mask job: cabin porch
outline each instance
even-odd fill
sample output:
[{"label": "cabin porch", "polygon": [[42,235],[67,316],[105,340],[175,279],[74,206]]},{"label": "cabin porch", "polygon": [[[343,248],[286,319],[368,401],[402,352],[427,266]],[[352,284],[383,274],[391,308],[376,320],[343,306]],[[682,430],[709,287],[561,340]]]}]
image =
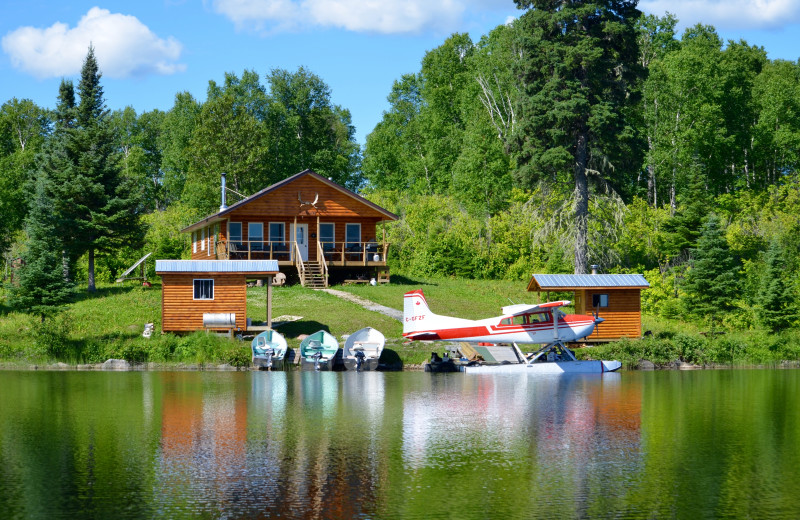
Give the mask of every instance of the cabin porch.
[{"label": "cabin porch", "polygon": [[310,246],[298,241],[276,241],[244,240],[230,241],[222,238],[216,242],[216,257],[221,260],[276,260],[280,269],[296,268],[302,285],[317,288],[327,287],[331,269],[351,270],[361,268],[374,273],[377,283],[389,283],[389,271],[387,262],[389,242],[361,241],[322,242],[318,240]]}]

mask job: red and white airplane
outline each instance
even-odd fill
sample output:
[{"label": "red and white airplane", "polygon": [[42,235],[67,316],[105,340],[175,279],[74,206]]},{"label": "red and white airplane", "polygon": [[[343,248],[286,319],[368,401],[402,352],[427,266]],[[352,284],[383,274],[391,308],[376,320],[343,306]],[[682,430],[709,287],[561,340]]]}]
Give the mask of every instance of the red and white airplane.
[{"label": "red and white airplane", "polygon": [[[582,315],[562,313],[558,308],[568,305],[570,301],[559,301],[533,305],[517,304],[503,307],[501,316],[479,320],[471,320],[438,315],[430,311],[422,290],[416,290],[404,294],[403,337],[412,340],[435,340],[497,344],[502,343],[512,344],[519,363],[483,364],[469,364],[458,366],[459,371],[469,373],[532,373],[549,374],[572,373],[602,373],[617,371],[621,366],[620,361],[588,360],[578,360],[565,343],[579,340],[590,335],[603,318]],[[538,351],[524,355],[517,344],[536,344],[543,345]]]},{"label": "red and white airplane", "polygon": [[590,335],[594,330],[596,324],[602,322],[602,318],[583,315],[562,313],[558,308],[570,304],[570,301],[560,301],[537,304],[516,304],[503,307],[501,316],[479,320],[471,320],[434,314],[429,308],[422,289],[404,293],[403,337],[413,340],[435,340],[469,342],[534,344],[565,343],[579,340]]}]

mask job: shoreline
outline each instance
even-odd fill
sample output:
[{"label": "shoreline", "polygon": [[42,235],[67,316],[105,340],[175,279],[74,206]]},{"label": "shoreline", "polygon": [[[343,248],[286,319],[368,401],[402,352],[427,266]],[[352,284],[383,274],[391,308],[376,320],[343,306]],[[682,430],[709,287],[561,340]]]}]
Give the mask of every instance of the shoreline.
[{"label": "shoreline", "polygon": [[[167,371],[182,372],[269,372],[254,366],[238,367],[227,364],[207,364],[161,363],[152,362],[142,363],[131,363],[124,360],[110,359],[103,363],[89,364],[72,364],[61,362],[46,364],[26,364],[0,361],[0,371],[39,371],[62,372],[73,371],[96,372],[163,372]],[[772,364],[745,364],[739,365],[727,364],[717,364],[697,365],[676,361],[660,366],[644,360],[636,368],[623,368],[618,372],[633,371],[663,371],[668,370],[685,371],[706,370],[763,369],[783,370],[788,369],[800,369],[800,361],[785,360]],[[399,372],[406,371],[413,372],[424,371],[424,364],[407,364],[398,369],[385,369],[376,371],[383,372]],[[301,370],[294,367],[287,371]]]}]

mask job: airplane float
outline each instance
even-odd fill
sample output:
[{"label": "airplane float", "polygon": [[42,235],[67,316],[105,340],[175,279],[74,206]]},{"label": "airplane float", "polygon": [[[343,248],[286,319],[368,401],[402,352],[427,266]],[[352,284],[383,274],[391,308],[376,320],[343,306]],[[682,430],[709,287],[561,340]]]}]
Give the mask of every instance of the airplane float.
[{"label": "airplane float", "polygon": [[[564,314],[559,308],[571,304],[567,300],[537,304],[516,304],[502,307],[502,315],[480,320],[471,320],[439,315],[432,313],[421,289],[404,293],[403,337],[412,340],[434,340],[458,342],[497,344],[511,344],[516,352],[519,363],[492,365],[469,364],[460,366],[460,370],[467,373],[500,373],[504,372],[555,373],[598,373],[616,371],[621,367],[620,361],[578,361],[564,343],[580,340],[590,335],[603,318],[576,314]],[[535,344],[544,345],[538,350],[526,357],[519,348],[518,344]]]}]

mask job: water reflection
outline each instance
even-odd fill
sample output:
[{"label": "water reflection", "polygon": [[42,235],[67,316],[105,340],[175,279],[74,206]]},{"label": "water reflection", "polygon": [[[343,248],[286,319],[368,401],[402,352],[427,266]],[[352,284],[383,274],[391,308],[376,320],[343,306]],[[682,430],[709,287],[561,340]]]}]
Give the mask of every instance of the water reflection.
[{"label": "water reflection", "polygon": [[634,373],[537,377],[528,375],[466,376],[461,374],[290,372],[219,373],[66,373],[0,372],[0,511],[4,518],[68,516],[97,517],[410,518],[723,516],[793,517],[800,511],[794,499],[800,491],[795,474],[800,443],[797,372],[727,371],[695,373]]}]

